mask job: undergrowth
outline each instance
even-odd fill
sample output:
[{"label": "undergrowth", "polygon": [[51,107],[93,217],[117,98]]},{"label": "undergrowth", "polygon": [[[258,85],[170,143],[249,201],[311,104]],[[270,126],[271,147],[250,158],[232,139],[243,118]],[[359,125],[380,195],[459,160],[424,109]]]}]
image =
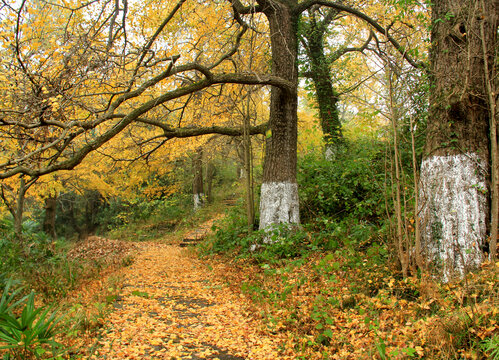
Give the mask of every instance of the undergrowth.
[{"label": "undergrowth", "polygon": [[[73,295],[84,289],[89,294],[93,282],[99,284],[98,278],[111,267],[128,265],[134,260],[128,257],[112,264],[108,258],[94,256],[90,259],[69,256],[73,247],[85,245],[81,241],[76,243],[67,241],[63,238],[53,240],[40,230],[40,226],[35,221],[29,220],[24,222],[22,232],[22,241],[15,236],[11,220],[4,218],[0,224],[0,250],[3,255],[0,260],[0,288],[4,289],[0,306],[0,348],[6,349],[4,359],[49,359],[62,358],[60,354],[65,348],[62,343],[67,344],[75,341],[84,335],[89,336],[105,324],[105,316],[113,303],[120,285],[120,281],[109,282],[96,287],[94,293],[82,297]],[[97,252],[106,252],[107,249],[99,248]],[[55,303],[59,309],[56,313],[54,309]]]},{"label": "undergrowth", "polygon": [[361,209],[353,214],[334,215],[326,211],[309,215],[309,222],[294,228],[278,226],[269,231],[248,231],[242,207],[229,210],[225,219],[214,226],[215,233],[198,247],[200,254],[210,260],[219,259],[221,276],[248,299],[252,312],[266,320],[269,332],[288,334],[288,342],[282,349],[283,354],[298,354],[301,359],[497,359],[499,352],[498,336],[499,326],[499,287],[497,267],[487,264],[461,281],[448,284],[441,284],[420,271],[414,271],[412,276],[403,278],[385,229],[385,222],[374,211]]}]

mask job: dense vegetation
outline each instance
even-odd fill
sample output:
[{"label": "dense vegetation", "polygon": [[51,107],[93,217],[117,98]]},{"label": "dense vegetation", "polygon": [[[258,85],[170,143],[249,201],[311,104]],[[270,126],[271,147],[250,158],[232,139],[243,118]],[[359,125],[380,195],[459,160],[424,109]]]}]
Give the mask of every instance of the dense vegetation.
[{"label": "dense vegetation", "polygon": [[[195,253],[201,283],[204,270],[217,281],[201,289],[228,288],[244,304],[246,315],[280,340],[278,352],[286,359],[499,359],[499,285],[496,259],[499,206],[497,131],[497,4],[481,1],[436,0],[433,4],[416,1],[317,1],[313,0],[191,1],[134,3],[26,0],[0,3],[0,350],[5,359],[99,358],[99,349],[112,348],[112,341],[105,343],[107,317],[121,305],[124,282],[122,275],[152,243],[167,253],[170,246],[187,245],[180,242],[208,222],[199,243],[197,234],[186,254]],[[150,298],[149,292],[136,288],[129,292],[138,302]],[[165,340],[153,338],[156,347]],[[187,266],[188,256],[178,263]]]}]

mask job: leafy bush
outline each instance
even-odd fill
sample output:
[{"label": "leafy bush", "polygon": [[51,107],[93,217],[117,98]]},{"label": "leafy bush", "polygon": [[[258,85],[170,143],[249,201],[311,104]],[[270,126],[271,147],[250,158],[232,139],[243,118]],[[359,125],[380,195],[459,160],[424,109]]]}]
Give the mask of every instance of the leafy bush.
[{"label": "leafy bush", "polygon": [[0,286],[5,286],[8,278],[15,277],[24,281],[27,285],[41,293],[47,298],[56,299],[61,297],[76,286],[77,279],[82,276],[82,266],[77,262],[66,259],[66,249],[69,245],[64,238],[54,241],[41,231],[39,226],[36,222],[29,220],[23,223],[23,235],[24,241],[20,242],[15,236],[9,219],[4,219],[0,228],[0,251],[3,255],[0,259]]},{"label": "leafy bush", "polygon": [[[40,359],[55,358],[62,353],[64,349],[62,344],[58,343],[54,338],[60,331],[59,325],[62,319],[57,313],[48,307],[36,307],[34,303],[35,293],[33,292],[17,301],[21,288],[11,292],[12,281],[9,281],[3,291],[0,301],[0,342],[5,343],[0,348],[9,351],[3,359]],[[22,310],[18,309],[22,306]]]},{"label": "leafy bush", "polygon": [[298,228],[291,228],[287,225],[276,226],[270,230],[262,230],[249,232],[247,227],[245,215],[241,208],[232,209],[224,220],[214,226],[215,234],[200,246],[202,253],[207,254],[234,252],[241,257],[250,258],[259,263],[280,261],[281,259],[294,258],[303,255],[312,250],[318,250],[317,246],[308,236],[306,232]]},{"label": "leafy bush", "polygon": [[177,220],[183,216],[191,208],[190,203],[190,197],[185,194],[177,194],[165,199],[155,199],[151,200],[143,199],[136,199],[132,201],[126,201],[122,199],[115,198],[110,201],[108,206],[102,212],[102,228],[108,229],[115,229],[127,224],[146,221],[151,222],[160,221]]},{"label": "leafy bush", "polygon": [[495,360],[499,360],[499,335],[495,335],[495,336],[489,338],[483,341],[483,348],[484,352],[490,356],[490,359]]},{"label": "leafy bush", "polygon": [[321,155],[310,153],[299,159],[298,182],[300,186],[301,214],[304,221],[323,216],[336,219],[341,219],[348,217],[375,222],[385,214],[385,198],[383,194],[384,175],[383,152],[383,144],[372,140],[363,140],[350,145],[345,149],[339,149],[334,160],[327,160]]},{"label": "leafy bush", "polygon": [[243,248],[248,248],[250,240],[247,239],[248,233],[248,229],[246,225],[246,219],[245,214],[241,207],[235,207],[228,210],[225,218],[213,225],[214,234],[208,241],[201,244],[201,251],[205,254],[213,254],[234,251]]},{"label": "leafy bush", "polygon": [[249,238],[250,248],[246,249],[246,253],[255,260],[260,263],[270,263],[278,261],[282,259],[290,259],[305,255],[312,250],[317,250],[316,246],[310,242],[307,233],[298,228],[291,228],[285,224],[281,226],[276,226],[270,230],[261,230],[253,233]]}]

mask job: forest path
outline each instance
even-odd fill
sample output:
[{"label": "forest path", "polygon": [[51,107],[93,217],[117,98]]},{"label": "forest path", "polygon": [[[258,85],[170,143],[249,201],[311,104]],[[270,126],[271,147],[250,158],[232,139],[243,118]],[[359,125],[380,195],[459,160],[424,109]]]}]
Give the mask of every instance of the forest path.
[{"label": "forest path", "polygon": [[124,278],[124,286],[115,303],[115,309],[106,319],[106,324],[102,331],[98,348],[90,359],[215,359],[226,360],[249,359],[285,359],[277,350],[283,339],[276,335],[270,335],[263,331],[264,326],[252,317],[245,308],[244,298],[232,292],[216,274],[212,267],[196,257],[193,252],[178,246],[149,242],[142,245],[132,265],[121,270]]}]

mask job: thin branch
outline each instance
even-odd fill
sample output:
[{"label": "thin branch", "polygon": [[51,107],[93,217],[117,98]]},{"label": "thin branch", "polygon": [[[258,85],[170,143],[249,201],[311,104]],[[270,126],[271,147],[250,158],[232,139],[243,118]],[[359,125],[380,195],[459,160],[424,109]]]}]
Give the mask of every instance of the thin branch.
[{"label": "thin branch", "polygon": [[426,68],[426,64],[422,62],[414,60],[411,56],[409,56],[406,49],[394,38],[390,35],[388,29],[383,27],[375,20],[364,13],[358,10],[340,3],[326,0],[306,0],[295,7],[294,12],[297,14],[301,14],[302,12],[315,5],[320,5],[332,8],[349,13],[363,20],[373,27],[378,32],[386,36],[387,39],[404,58],[415,68]]}]

